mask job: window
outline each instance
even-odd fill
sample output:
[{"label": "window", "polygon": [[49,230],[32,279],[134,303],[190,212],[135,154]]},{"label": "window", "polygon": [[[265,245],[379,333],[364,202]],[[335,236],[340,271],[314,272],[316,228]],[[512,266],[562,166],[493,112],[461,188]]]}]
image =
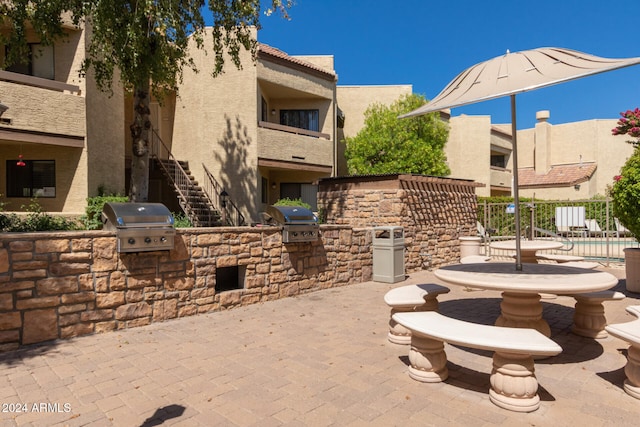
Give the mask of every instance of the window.
[{"label": "window", "polygon": [[490,165],[494,167],[505,168],[506,166],[506,162],[505,155],[499,154],[501,155],[491,155],[490,161]]},{"label": "window", "polygon": [[265,100],[263,96],[261,99],[261,120],[265,122],[268,121],[268,105],[266,100]]},{"label": "window", "polygon": [[8,71],[53,80],[55,76],[54,73],[54,50],[53,46],[47,46],[37,43],[29,43],[30,55],[27,63],[20,63],[14,64],[6,69]]},{"label": "window", "polygon": [[6,193],[7,197],[56,197],[55,170],[55,160],[24,160],[24,166],[18,166],[16,160],[7,160],[6,165],[7,176],[6,177],[7,186]]},{"label": "window", "polygon": [[280,187],[280,198],[288,198],[292,200],[300,199],[311,206],[312,211],[317,211],[317,195],[318,187],[317,185],[296,183],[282,183]]},{"label": "window", "polygon": [[280,110],[280,124],[293,127],[319,132],[319,110]]}]

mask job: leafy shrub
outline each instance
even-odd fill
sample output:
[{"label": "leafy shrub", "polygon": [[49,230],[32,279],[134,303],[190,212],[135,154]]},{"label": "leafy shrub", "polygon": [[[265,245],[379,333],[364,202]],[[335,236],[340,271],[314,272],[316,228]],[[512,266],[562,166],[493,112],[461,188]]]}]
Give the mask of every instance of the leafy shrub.
[{"label": "leafy shrub", "polygon": [[102,228],[102,223],[101,216],[103,209],[105,203],[112,202],[127,202],[129,197],[117,195],[98,195],[100,196],[92,197],[87,199],[88,204],[85,210],[85,214],[80,219],[86,230],[96,230]]},{"label": "leafy shrub", "polygon": [[307,204],[309,203],[304,202],[300,199],[295,199],[283,198],[274,203],[274,206],[298,206],[306,208],[310,210],[311,210],[311,205]]},{"label": "leafy shrub", "polygon": [[187,217],[185,213],[181,212],[179,213],[173,213],[174,219],[174,226],[177,228],[189,228],[193,227],[191,220]]},{"label": "leafy shrub", "polygon": [[15,214],[0,214],[0,230],[6,232],[25,232],[48,231],[55,231],[76,230],[80,228],[75,221],[59,216],[53,216],[43,212],[41,207],[35,199],[31,199],[30,205],[21,207],[29,212],[24,218]]},{"label": "leafy shrub", "polygon": [[612,198],[613,213],[638,241],[640,238],[640,148],[636,148],[621,169],[621,174],[615,178],[615,182],[609,191]]}]

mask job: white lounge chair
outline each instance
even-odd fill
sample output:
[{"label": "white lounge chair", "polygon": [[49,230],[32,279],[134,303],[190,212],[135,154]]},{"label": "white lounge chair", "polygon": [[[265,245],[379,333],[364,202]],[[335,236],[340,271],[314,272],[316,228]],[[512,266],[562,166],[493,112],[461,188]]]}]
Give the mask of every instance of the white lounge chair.
[{"label": "white lounge chair", "polygon": [[586,219],[585,222],[585,226],[587,229],[587,235],[590,237],[599,237],[603,236],[603,232],[596,219]]},{"label": "white lounge chair", "polygon": [[630,231],[625,227],[621,224],[618,218],[614,218],[614,220],[616,228],[616,237],[625,237],[631,235]]},{"label": "white lounge chair", "polygon": [[585,226],[585,206],[565,207],[556,207],[555,224],[556,226],[557,234],[569,237],[570,236],[577,236],[586,237],[587,233],[587,229]]}]

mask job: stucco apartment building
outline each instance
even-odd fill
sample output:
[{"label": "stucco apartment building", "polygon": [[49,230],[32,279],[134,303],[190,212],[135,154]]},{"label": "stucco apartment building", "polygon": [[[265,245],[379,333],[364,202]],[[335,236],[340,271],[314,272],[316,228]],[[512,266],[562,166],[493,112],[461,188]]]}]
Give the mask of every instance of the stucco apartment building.
[{"label": "stucco apartment building", "polygon": [[[87,196],[96,194],[99,186],[106,186],[121,192],[124,188],[124,148],[123,92],[116,90],[111,98],[96,89],[91,79],[79,74],[80,65],[88,42],[85,32],[70,25],[66,30],[69,36],[67,40],[45,48],[33,37],[31,46],[32,56],[30,64],[16,66],[0,72],[0,126],[0,203],[4,204],[4,209],[20,211],[34,197],[46,212],[83,212]],[[3,46],[0,50],[0,61],[6,52]]]},{"label": "stucco apartment building", "polygon": [[[227,65],[224,73],[215,79],[210,76],[214,58],[195,48],[192,53],[200,73],[186,72],[178,94],[170,93],[161,103],[152,99],[153,153],[159,159],[151,164],[149,200],[163,202],[176,212],[180,208],[170,179],[163,175],[162,161],[177,160],[199,186],[205,189],[214,208],[220,208],[219,191],[229,195],[229,204],[237,208],[244,223],[260,221],[260,212],[280,198],[301,198],[315,206],[317,179],[338,174],[340,140],[345,117],[347,126],[352,126],[360,110],[382,93],[391,101],[411,87],[384,87],[361,90],[351,87],[343,91],[338,85],[333,56],[291,56],[271,46],[260,44],[255,63],[247,52],[242,52],[242,69]],[[0,119],[0,156],[3,170],[0,174],[0,200],[6,210],[20,211],[35,197],[44,210],[75,215],[85,212],[86,199],[103,191],[126,194],[131,156],[131,139],[127,126],[133,118],[131,97],[116,88],[111,96],[98,92],[90,77],[78,73],[87,42],[86,31],[68,26],[69,39],[46,50],[43,56],[35,55],[29,65],[0,71],[0,103],[7,107]],[[32,49],[38,51],[42,48],[34,38]],[[345,106],[338,108],[338,97]]]},{"label": "stucco apartment building", "polygon": [[[245,223],[260,221],[260,212],[282,197],[300,198],[315,205],[317,179],[346,174],[343,138],[357,134],[364,122],[364,110],[374,102],[387,104],[412,91],[412,85],[368,86],[339,86],[333,56],[293,56],[261,43],[255,63],[245,51],[242,70],[229,65],[221,76],[212,79],[213,56],[194,49],[194,58],[201,73],[186,72],[178,94],[169,94],[162,103],[152,101],[151,114],[154,129],[153,146],[159,160],[178,160],[198,184],[207,190],[213,207],[220,208],[219,191],[229,195],[230,204],[237,207]],[[127,128],[133,116],[131,97],[116,87],[110,96],[97,90],[91,77],[78,74],[88,40],[84,30],[68,26],[69,39],[45,50],[33,39],[32,52],[44,52],[28,65],[0,71],[0,104],[6,107],[0,118],[0,201],[6,210],[21,211],[35,196],[44,210],[76,215],[84,212],[87,197],[96,196],[100,189],[126,195],[132,141]],[[546,113],[541,113],[535,128],[519,131],[521,195],[543,198],[578,199],[604,193],[633,148],[620,137],[610,135],[616,120],[598,120],[552,125]],[[445,111],[440,116],[450,124],[450,137],[445,149],[453,178],[471,179],[486,185],[477,189],[477,195],[511,195],[512,158],[510,126],[492,124],[489,116],[451,116]],[[163,175],[160,161],[151,167],[150,201],[161,201],[177,212],[180,208],[169,178]]]},{"label": "stucco apartment building", "polygon": [[[518,130],[519,178],[520,196],[551,200],[577,200],[606,195],[607,186],[612,184],[614,176],[619,174],[621,167],[633,151],[633,147],[625,142],[625,136],[612,136],[611,131],[615,126],[618,119],[596,119],[555,125],[550,123],[550,111],[540,111],[536,114],[537,122],[533,128]],[[479,196],[512,195],[513,162],[510,125],[492,125],[490,116],[462,116],[449,117],[450,135],[445,150],[451,171],[451,177],[474,180],[486,185],[475,190]]]},{"label": "stucco apartment building", "polygon": [[[336,74],[333,68],[333,56],[294,58],[266,45],[261,45],[255,66],[248,53],[244,53],[242,71],[229,65],[222,76],[214,80],[208,72],[213,69],[213,56],[194,49],[197,65],[203,72],[196,74],[187,72],[178,96],[170,93],[162,103],[152,101],[151,114],[154,129],[153,152],[161,159],[172,158],[183,162],[197,182],[202,183],[209,179],[205,167],[242,213],[247,222],[258,219],[258,212],[281,196],[315,198],[314,188],[308,186],[317,179],[334,174],[336,130]],[[87,197],[97,195],[100,187],[109,192],[126,194],[131,151],[131,138],[126,130],[133,116],[131,97],[116,88],[111,97],[101,93],[93,86],[91,78],[78,73],[87,43],[86,31],[69,26],[69,39],[46,50],[44,55],[34,58],[28,66],[11,68],[0,72],[0,103],[7,107],[0,119],[0,148],[3,171],[0,175],[1,200],[5,209],[19,211],[35,197],[45,211],[79,214],[84,211]],[[149,201],[161,201],[174,206],[175,195],[157,171],[159,164],[153,163],[151,170]],[[34,38],[33,53],[42,48]],[[218,201],[218,194],[211,194],[214,206]]]}]

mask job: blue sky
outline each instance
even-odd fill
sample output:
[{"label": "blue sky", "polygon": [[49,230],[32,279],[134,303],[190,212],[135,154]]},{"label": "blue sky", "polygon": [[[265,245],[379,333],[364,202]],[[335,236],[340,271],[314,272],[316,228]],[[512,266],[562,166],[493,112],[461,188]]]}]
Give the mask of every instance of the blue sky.
[{"label": "blue sky", "polygon": [[[414,92],[433,98],[459,73],[470,66],[505,53],[539,47],[564,47],[604,57],[619,58],[640,56],[640,45],[637,41],[638,21],[635,3],[598,0],[541,0],[529,1],[507,0],[466,0],[446,1],[424,0],[296,0],[296,5],[290,10],[291,20],[287,21],[276,15],[261,18],[263,28],[258,35],[259,41],[280,49],[291,55],[334,55],[340,85],[412,84]],[[617,119],[621,111],[640,106],[640,65],[518,95],[518,129],[534,126],[536,110],[550,110],[550,122],[555,124],[596,118]],[[452,109],[452,114],[491,114],[493,123],[510,123],[510,105],[508,97]]]}]

